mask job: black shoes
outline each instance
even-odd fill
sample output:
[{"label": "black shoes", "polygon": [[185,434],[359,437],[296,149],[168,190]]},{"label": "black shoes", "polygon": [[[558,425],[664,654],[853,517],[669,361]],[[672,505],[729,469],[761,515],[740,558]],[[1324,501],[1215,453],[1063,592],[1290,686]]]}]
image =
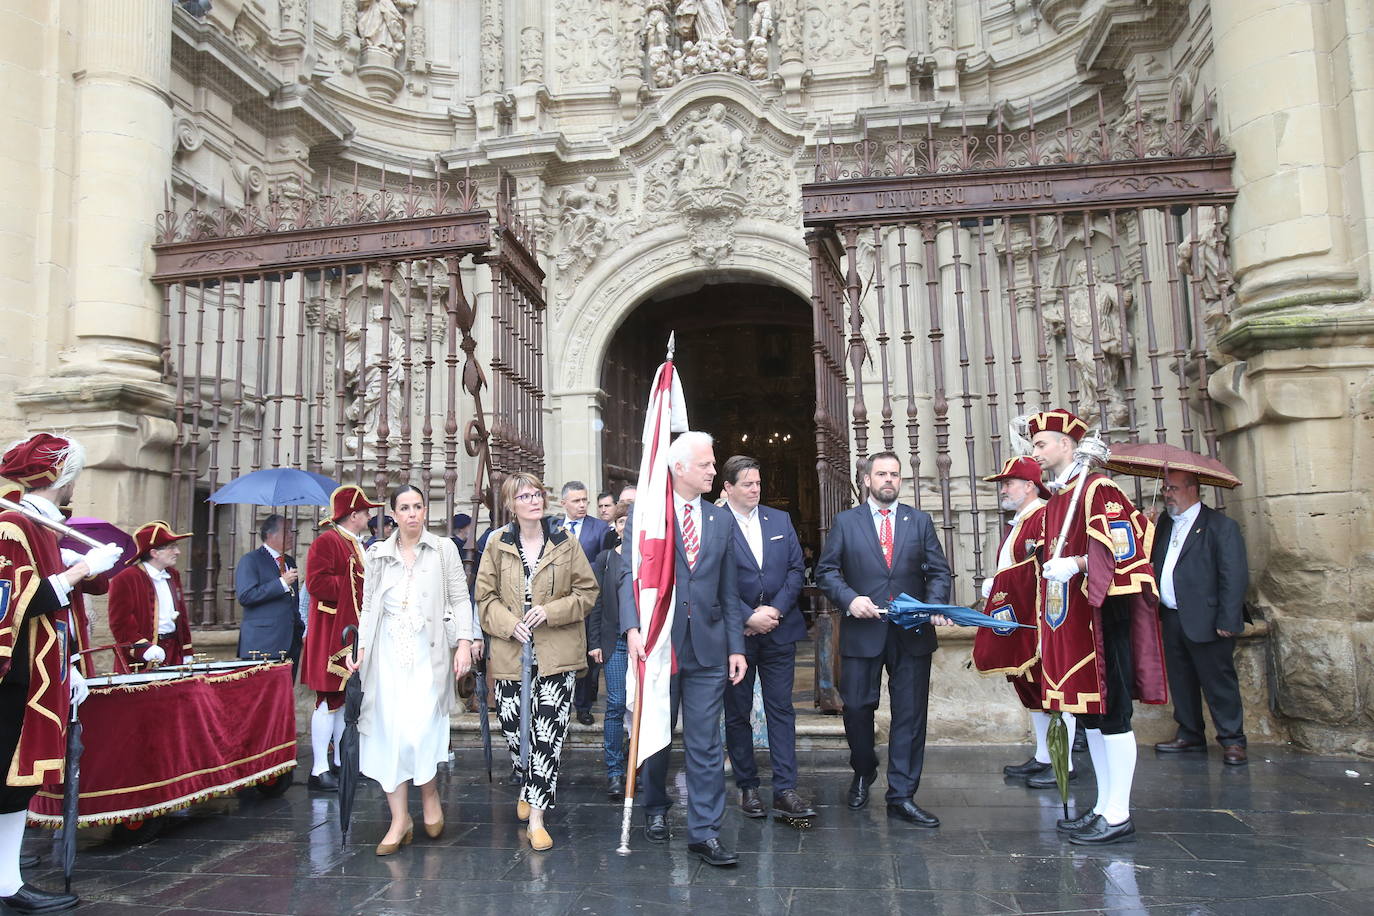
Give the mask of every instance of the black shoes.
[{"label": "black shoes", "polygon": [[[1026,787],[1033,789],[1056,789],[1058,785],[1052,768],[1044,772],[1026,778]],[[1071,770],[1068,774],[1068,781],[1072,782],[1078,779],[1078,770]]]},{"label": "black shoes", "polygon": [[308,784],[309,791],[330,792],[337,792],[339,788],[339,783],[338,778],[331,772],[327,771],[317,775],[313,774],[309,777]]},{"label": "black shoes", "polygon": [[576,713],[576,719],[580,724],[588,726],[593,725],[595,720],[590,710],[584,709],[579,709]]},{"label": "black shoes", "polygon": [[21,869],[30,869],[38,866],[41,858],[37,855],[20,855],[19,865]]},{"label": "black shoes", "polygon": [[774,793],[773,802],[773,810],[775,814],[788,818],[808,818],[816,816],[815,812],[798,794],[794,789],[786,789]]},{"label": "black shoes", "polygon": [[1083,829],[1097,817],[1092,808],[1089,808],[1083,813],[1073,818],[1067,819],[1058,819],[1056,822],[1056,829],[1062,832],[1074,833]]},{"label": "black shoes", "polygon": [[608,777],[607,793],[609,798],[613,801],[618,801],[623,800],[625,789],[625,783],[623,777],[616,775],[612,775]]},{"label": "black shoes", "polygon": [[928,828],[935,828],[940,826],[940,821],[936,816],[926,811],[909,799],[898,803],[888,803],[887,808],[888,817],[900,819],[919,827]]},{"label": "black shoes", "polygon": [[1157,752],[1166,753],[1199,752],[1205,752],[1208,746],[1202,741],[1190,741],[1180,737],[1165,742],[1154,743],[1154,748]]},{"label": "black shoes", "polygon": [[855,810],[862,809],[868,803],[872,785],[877,779],[877,767],[867,775],[855,775],[849,788],[847,802],[849,808]]},{"label": "black shoes", "polygon": [[1120,824],[1111,826],[1102,815],[1097,815],[1087,825],[1069,836],[1069,843],[1076,845],[1105,845],[1115,843],[1134,835],[1135,831],[1132,822],[1129,818]]},{"label": "black shoes", "polygon": [[54,912],[74,908],[79,901],[78,896],[67,893],[47,892],[26,883],[14,894],[6,897],[0,897],[0,902],[16,913],[43,913]]},{"label": "black shoes", "polygon": [[667,843],[669,838],[669,831],[665,813],[647,814],[644,831],[647,841],[659,845]]},{"label": "black shoes", "polygon": [[1042,763],[1032,757],[1020,765],[1008,765],[1003,767],[1003,772],[1005,776],[1013,778],[1021,778],[1033,776],[1052,768],[1049,763]]},{"label": "black shoes", "polygon": [[760,798],[757,788],[751,787],[741,789],[741,799],[740,806],[743,814],[750,818],[761,818],[766,817],[766,811]]},{"label": "black shoes", "polygon": [[735,866],[738,862],[737,856],[722,846],[718,838],[713,837],[703,842],[688,844],[687,850],[696,855],[706,864],[718,867]]}]

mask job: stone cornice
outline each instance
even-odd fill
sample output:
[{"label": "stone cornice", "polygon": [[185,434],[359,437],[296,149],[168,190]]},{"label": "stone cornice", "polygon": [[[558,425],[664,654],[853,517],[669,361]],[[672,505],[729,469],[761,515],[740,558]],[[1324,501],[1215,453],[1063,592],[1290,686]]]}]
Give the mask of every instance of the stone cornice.
[{"label": "stone cornice", "polygon": [[[1186,10],[1180,15],[1176,9],[1172,15],[1167,14],[1163,7],[1178,5],[1170,0],[1162,0],[1149,4],[1142,4],[1135,0],[1109,0],[1091,19],[1076,56],[1076,62],[1082,71],[1122,69],[1128,56],[1138,49],[1166,44],[1174,39],[1187,24]],[[1152,36],[1142,35],[1142,24],[1152,22],[1163,28],[1149,30],[1157,33]]]}]

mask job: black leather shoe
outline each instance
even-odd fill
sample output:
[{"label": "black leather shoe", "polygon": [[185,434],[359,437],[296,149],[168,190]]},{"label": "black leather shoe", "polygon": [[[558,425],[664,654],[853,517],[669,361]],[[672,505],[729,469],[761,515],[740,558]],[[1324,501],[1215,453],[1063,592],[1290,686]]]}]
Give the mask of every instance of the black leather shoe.
[{"label": "black leather shoe", "polygon": [[665,814],[647,814],[644,831],[647,841],[659,845],[667,843],[670,835]]},{"label": "black leather shoe", "polygon": [[[1056,789],[1058,785],[1052,769],[1029,777],[1025,781],[1027,787],[1033,789]],[[1078,779],[1078,770],[1071,770],[1068,774],[1068,781],[1072,782]]]},{"label": "black leather shoe", "polygon": [[1086,731],[1081,728],[1075,729],[1075,734],[1071,750],[1074,753],[1085,753],[1089,751],[1086,735]]},{"label": "black leather shoe", "polygon": [[773,802],[773,810],[775,814],[790,818],[807,818],[814,817],[816,813],[798,794],[793,788],[774,793]]},{"label": "black leather shoe", "polygon": [[869,775],[855,775],[851,782],[848,793],[847,802],[849,808],[855,810],[862,809],[868,802],[872,784],[876,781],[877,775],[876,767]]},{"label": "black leather shoe", "polygon": [[1003,767],[1003,772],[1005,776],[1013,778],[1023,778],[1038,774],[1050,769],[1051,765],[1047,763],[1042,763],[1032,757],[1020,765],[1008,765]]},{"label": "black leather shoe", "polygon": [[39,855],[20,855],[19,865],[21,869],[29,869],[37,867],[41,861]]},{"label": "black leather shoe", "polygon": [[1115,843],[1134,835],[1135,832],[1131,818],[1118,825],[1110,825],[1103,816],[1098,815],[1089,824],[1080,830],[1070,835],[1069,842],[1075,845],[1103,845]]},{"label": "black leather shoe", "polygon": [[607,792],[609,798],[614,801],[618,801],[623,800],[625,789],[625,783],[623,777],[613,775],[608,777]]},{"label": "black leather shoe", "polygon": [[1083,829],[1097,817],[1092,808],[1090,808],[1074,818],[1066,819],[1058,819],[1056,822],[1056,829],[1062,832],[1073,833]]},{"label": "black leather shoe", "polygon": [[689,843],[687,848],[689,852],[695,854],[705,863],[713,866],[720,867],[735,866],[738,862],[737,856],[723,847],[718,838],[713,837],[703,842],[697,843]]},{"label": "black leather shoe", "polygon": [[311,791],[326,792],[337,792],[339,788],[339,782],[337,777],[332,773],[327,771],[324,773],[316,775],[312,774],[308,780],[308,789]]},{"label": "black leather shoe", "polygon": [[927,828],[935,828],[940,826],[940,821],[936,816],[926,811],[909,799],[898,803],[888,803],[887,808],[887,813],[890,818],[897,818],[908,822],[916,826]]},{"label": "black leather shoe", "polygon": [[0,898],[0,902],[16,913],[41,913],[54,912],[74,908],[79,901],[79,897],[73,894],[48,892],[26,883],[13,895]]},{"label": "black leather shoe", "polygon": [[766,812],[758,793],[757,788],[750,787],[741,789],[741,798],[740,807],[745,816],[751,818],[759,818],[766,817]]},{"label": "black leather shoe", "polygon": [[588,726],[593,725],[595,720],[590,710],[578,710],[576,714],[576,719],[580,724]]},{"label": "black leather shoe", "polygon": [[1205,752],[1207,747],[1206,743],[1201,741],[1191,741],[1181,738],[1176,738],[1172,740],[1154,744],[1154,748],[1157,752],[1168,753],[1195,752]]}]

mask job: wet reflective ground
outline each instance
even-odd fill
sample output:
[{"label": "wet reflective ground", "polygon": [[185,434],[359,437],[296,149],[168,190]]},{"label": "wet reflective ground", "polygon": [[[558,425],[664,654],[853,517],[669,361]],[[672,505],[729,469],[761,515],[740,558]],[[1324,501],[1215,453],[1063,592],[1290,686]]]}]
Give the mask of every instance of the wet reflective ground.
[{"label": "wet reflective ground", "polygon": [[[548,818],[556,848],[533,853],[515,816],[514,790],[501,780],[487,784],[479,750],[460,750],[453,770],[442,775],[448,830],[437,842],[421,837],[394,857],[377,858],[372,850],[385,829],[385,800],[374,782],[361,790],[349,844],[341,844],[335,796],[307,793],[303,778],[280,798],[266,799],[251,791],[171,817],[159,839],[140,847],[112,843],[107,829],[83,830],[75,884],[85,914],[476,914],[751,913],[958,914],[1129,912],[1316,916],[1374,911],[1374,762],[1306,756],[1281,748],[1252,747],[1249,767],[1223,767],[1219,754],[1160,756],[1142,748],[1135,791],[1136,841],[1090,851],[1069,845],[1053,829],[1059,809],[1055,793],[1025,789],[1000,775],[1002,765],[1025,759],[1025,748],[930,748],[919,803],[942,818],[940,830],[921,830],[885,818],[880,785],[869,808],[854,814],[843,805],[848,779],[844,751],[802,753],[802,793],[814,799],[820,815],[810,832],[739,816],[732,788],[722,839],[741,854],[738,869],[713,869],[686,853],[681,807],[669,816],[676,835],[668,847],[652,847],[636,828],[630,857],[617,856],[620,806],[608,803],[598,754],[568,749],[557,809]],[[30,827],[26,849],[43,853],[43,865],[25,876],[41,886],[60,889],[49,833]],[[1074,796],[1090,805],[1095,797],[1090,774],[1073,783]]]}]

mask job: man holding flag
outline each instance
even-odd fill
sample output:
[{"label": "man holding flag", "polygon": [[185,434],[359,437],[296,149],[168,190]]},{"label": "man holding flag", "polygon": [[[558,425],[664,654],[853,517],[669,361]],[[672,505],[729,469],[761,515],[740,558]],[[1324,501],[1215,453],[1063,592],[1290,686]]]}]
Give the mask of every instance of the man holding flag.
[{"label": "man holding flag", "polygon": [[[645,494],[637,498],[631,523],[627,525],[620,588],[621,620],[634,675],[643,675],[637,698],[634,764],[644,763],[645,836],[657,845],[668,841],[666,780],[671,731],[680,705],[683,709],[689,851],[713,866],[735,866],[738,858],[720,844],[719,833],[726,803],[720,723],[727,680],[738,684],[745,672],[744,639],[732,549],[734,522],[729,512],[701,499],[711,489],[715,475],[713,440],[706,432],[687,431],[665,449],[673,407],[685,426],[685,413],[670,361],[661,369],[646,423],[646,448],[640,479]],[[632,681],[626,693],[637,691]]]}]

